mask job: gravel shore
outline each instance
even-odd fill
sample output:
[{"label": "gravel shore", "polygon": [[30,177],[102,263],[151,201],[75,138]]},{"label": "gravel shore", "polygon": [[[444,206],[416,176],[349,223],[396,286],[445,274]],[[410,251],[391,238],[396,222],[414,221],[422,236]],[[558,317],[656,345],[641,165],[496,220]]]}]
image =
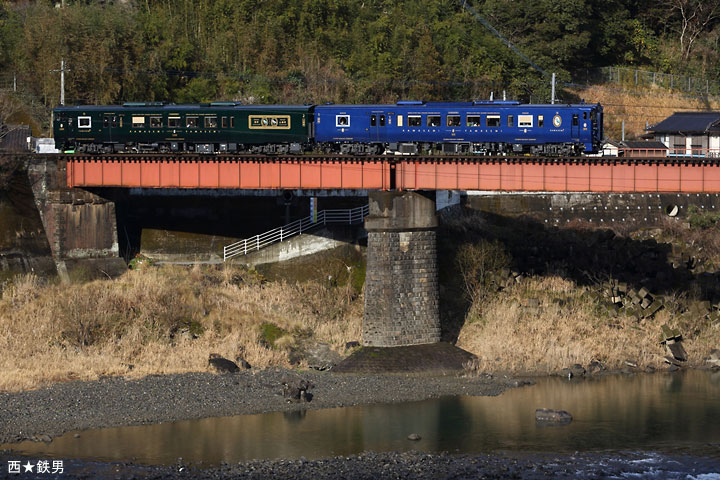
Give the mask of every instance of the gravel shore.
[{"label": "gravel shore", "polygon": [[[151,376],[138,380],[107,378],[91,382],[74,382],[58,384],[40,390],[0,394],[0,443],[16,442],[34,437],[38,439],[57,436],[72,430],[145,424],[220,416],[419,400],[446,395],[498,395],[507,389],[530,383],[507,377],[487,377],[371,375],[355,375],[326,372],[300,372],[281,369],[268,369],[228,374],[195,373],[178,375]],[[63,475],[9,474],[6,467],[10,460],[25,459],[9,451],[0,451],[0,478],[167,478],[314,479],[360,479],[393,478],[413,479],[538,478],[720,478],[720,459],[686,456],[672,456],[643,452],[625,452],[601,454],[531,454],[461,455],[415,452],[364,452],[360,454],[312,460],[300,459],[258,460],[205,468],[184,464],[181,458],[172,466],[151,466],[132,463],[101,462],[67,459]],[[288,402],[283,393],[283,383],[302,381],[312,383],[312,400],[308,402]]]},{"label": "gravel shore", "polygon": [[[654,453],[638,452],[623,452],[616,454],[517,455],[469,455],[431,454],[411,451],[402,453],[392,452],[381,453],[365,452],[361,454],[313,460],[297,459],[260,460],[201,469],[181,463],[171,466],[151,466],[128,463],[108,463],[65,460],[63,475],[8,474],[0,467],[0,478],[75,479],[111,478],[116,479],[236,479],[259,480],[281,479],[334,480],[339,479],[356,480],[394,479],[413,480],[464,479],[596,479],[605,478],[674,479],[678,480],[699,479],[714,480],[720,475],[720,461],[692,456],[666,456]],[[19,460],[17,456],[9,456],[0,451],[0,466],[6,464],[6,459]]]},{"label": "gravel shore", "polygon": [[[0,444],[17,442],[42,435],[54,437],[72,430],[147,424],[212,417],[305,409],[317,409],[375,403],[404,402],[448,395],[498,395],[508,388],[519,386],[526,382],[507,377],[493,378],[486,377],[370,375],[335,374],[330,372],[299,372],[280,369],[266,369],[227,374],[196,373],[150,376],[137,380],[127,380],[116,377],[101,379],[97,381],[60,383],[40,390],[0,394]],[[288,402],[283,395],[283,381],[307,380],[313,385],[311,402]]]}]

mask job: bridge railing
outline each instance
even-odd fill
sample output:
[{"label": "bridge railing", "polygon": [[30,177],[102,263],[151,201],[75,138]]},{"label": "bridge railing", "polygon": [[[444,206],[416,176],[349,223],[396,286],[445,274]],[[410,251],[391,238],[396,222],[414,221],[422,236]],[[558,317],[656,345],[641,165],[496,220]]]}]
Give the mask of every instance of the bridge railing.
[{"label": "bridge railing", "polygon": [[271,245],[328,224],[345,224],[350,225],[362,222],[369,211],[369,205],[349,209],[335,209],[323,210],[318,213],[292,222],[283,226],[233,243],[224,247],[223,252],[223,258],[226,262],[231,258],[254,252]]}]

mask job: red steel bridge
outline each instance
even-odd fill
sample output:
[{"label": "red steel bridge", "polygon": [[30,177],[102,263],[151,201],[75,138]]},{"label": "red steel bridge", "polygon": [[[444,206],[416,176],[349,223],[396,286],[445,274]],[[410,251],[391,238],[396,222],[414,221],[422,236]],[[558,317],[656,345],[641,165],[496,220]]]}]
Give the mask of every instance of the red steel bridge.
[{"label": "red steel bridge", "polygon": [[520,156],[485,157],[477,156],[367,156],[325,155],[266,156],[258,155],[205,155],[134,154],[130,155],[57,155],[58,161],[65,165],[68,187],[128,187],[196,189],[309,189],[432,190],[534,191],[553,192],[597,192],[602,193],[641,192],[720,193],[720,161],[688,157],[640,158],[604,157],[550,158]]}]

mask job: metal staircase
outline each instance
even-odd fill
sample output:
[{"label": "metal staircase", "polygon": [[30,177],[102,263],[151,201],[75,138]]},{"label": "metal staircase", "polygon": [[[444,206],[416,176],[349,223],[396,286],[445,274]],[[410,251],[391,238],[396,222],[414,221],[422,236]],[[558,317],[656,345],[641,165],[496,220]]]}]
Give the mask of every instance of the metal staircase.
[{"label": "metal staircase", "polygon": [[362,222],[369,211],[369,205],[349,209],[334,209],[319,211],[316,216],[310,216],[295,221],[283,226],[255,236],[240,240],[224,247],[223,252],[223,261],[239,256],[254,252],[276,243],[284,241],[294,236],[311,231],[328,224],[345,224],[350,225]]}]

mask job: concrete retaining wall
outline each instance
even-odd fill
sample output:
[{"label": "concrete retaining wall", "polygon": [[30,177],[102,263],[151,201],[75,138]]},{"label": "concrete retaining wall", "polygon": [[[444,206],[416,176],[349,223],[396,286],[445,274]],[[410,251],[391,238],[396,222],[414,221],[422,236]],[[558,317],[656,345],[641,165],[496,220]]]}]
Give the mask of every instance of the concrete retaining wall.
[{"label": "concrete retaining wall", "polygon": [[539,193],[513,193],[468,191],[464,194],[463,203],[468,207],[501,215],[513,216],[526,215],[548,224],[557,225],[572,222],[585,222],[610,227],[627,222],[654,225],[676,212],[674,216],[684,217],[690,204],[709,211],[720,211],[720,195],[716,194],[605,194],[583,193],[561,194]]}]

